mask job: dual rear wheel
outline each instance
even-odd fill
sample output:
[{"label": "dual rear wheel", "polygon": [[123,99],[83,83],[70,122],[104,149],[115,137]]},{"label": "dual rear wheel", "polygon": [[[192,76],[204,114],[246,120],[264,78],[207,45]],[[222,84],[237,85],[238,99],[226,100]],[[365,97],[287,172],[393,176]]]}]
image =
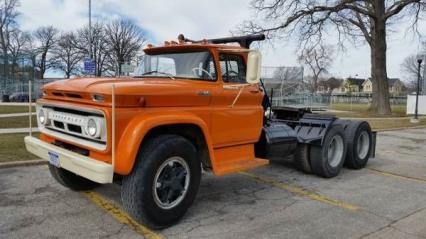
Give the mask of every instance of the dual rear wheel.
[{"label": "dual rear wheel", "polygon": [[313,173],[326,178],[334,177],[338,175],[344,165],[352,169],[359,169],[365,167],[371,154],[373,140],[370,125],[364,121],[337,120],[329,127],[331,127],[324,138],[321,146],[302,144],[298,146],[295,155],[295,163],[297,167],[304,172],[309,173]]}]

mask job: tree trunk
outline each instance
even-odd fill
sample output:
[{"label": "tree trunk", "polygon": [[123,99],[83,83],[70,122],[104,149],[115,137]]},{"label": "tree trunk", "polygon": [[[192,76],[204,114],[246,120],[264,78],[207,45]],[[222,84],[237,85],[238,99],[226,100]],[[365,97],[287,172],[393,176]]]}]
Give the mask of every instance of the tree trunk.
[{"label": "tree trunk", "polygon": [[372,93],[371,95],[372,99],[371,103],[370,108],[369,110],[373,112],[377,112],[377,91],[376,93],[377,86],[376,81],[373,81],[374,77],[375,78],[374,74],[375,70],[375,58],[374,43],[371,43],[370,46],[370,54],[371,70],[370,74],[372,85]]},{"label": "tree trunk", "polygon": [[376,14],[376,18],[372,27],[373,32],[372,36],[371,51],[371,74],[372,78],[373,94],[372,99],[371,110],[381,115],[387,115],[391,114],[391,110],[389,98],[389,92],[386,63],[386,53],[387,49],[386,38],[386,23],[384,17],[385,9],[384,0],[375,0]]},{"label": "tree trunk", "polygon": [[318,78],[320,77],[315,75],[313,80],[314,80],[313,84],[313,88],[312,93],[316,93],[317,92],[318,84]]},{"label": "tree trunk", "polygon": [[7,48],[6,51],[3,47],[3,73],[4,87],[5,91],[7,87],[7,83],[9,79],[8,68],[9,61],[9,57],[7,52]]}]

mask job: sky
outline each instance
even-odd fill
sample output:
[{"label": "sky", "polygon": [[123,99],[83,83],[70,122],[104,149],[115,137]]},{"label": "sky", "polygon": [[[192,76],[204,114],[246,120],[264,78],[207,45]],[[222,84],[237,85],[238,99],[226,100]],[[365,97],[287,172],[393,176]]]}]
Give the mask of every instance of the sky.
[{"label": "sky", "polygon": [[[92,21],[101,20],[106,20],[119,17],[125,17],[133,20],[146,31],[148,42],[159,45],[165,40],[175,39],[179,33],[184,33],[187,38],[195,39],[214,38],[228,36],[244,20],[250,19],[253,13],[249,7],[250,0],[168,0],[92,0]],[[38,27],[51,25],[63,31],[74,30],[88,24],[88,0],[21,0],[19,23],[22,29],[30,31]],[[405,57],[419,52],[422,48],[419,39],[411,34],[406,32],[405,28],[408,23],[404,22],[392,27],[392,33],[388,38],[387,64],[389,77],[406,78],[400,66]],[[330,70],[330,74],[337,77],[370,77],[370,54],[369,47],[364,44],[353,45],[348,43],[345,51],[337,53],[333,64]],[[297,49],[295,39],[286,41],[275,42],[273,46],[269,44],[262,44],[263,66],[298,66],[296,53]],[[419,28],[426,33],[426,20]]]}]

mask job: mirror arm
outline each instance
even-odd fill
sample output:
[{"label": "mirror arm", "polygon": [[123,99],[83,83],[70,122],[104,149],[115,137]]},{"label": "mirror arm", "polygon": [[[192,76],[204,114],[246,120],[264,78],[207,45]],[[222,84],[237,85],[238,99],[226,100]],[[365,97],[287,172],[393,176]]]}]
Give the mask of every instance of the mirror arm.
[{"label": "mirror arm", "polygon": [[231,103],[231,107],[232,109],[239,98],[242,92],[246,85],[245,83],[244,85],[242,85],[239,91],[232,104]]}]

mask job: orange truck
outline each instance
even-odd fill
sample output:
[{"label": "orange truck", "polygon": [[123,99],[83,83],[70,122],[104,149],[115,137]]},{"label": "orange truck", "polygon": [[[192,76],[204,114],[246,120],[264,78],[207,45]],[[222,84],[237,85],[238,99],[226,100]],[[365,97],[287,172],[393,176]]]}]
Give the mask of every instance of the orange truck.
[{"label": "orange truck", "polygon": [[254,35],[193,41],[179,35],[178,41],[165,42],[163,46],[155,47],[149,44],[144,50],[145,54],[134,77],[96,78],[80,78],[53,82],[44,86],[42,98],[37,101],[36,112],[40,138],[26,136],[25,143],[28,151],[43,159],[48,160],[50,173],[59,183],[73,190],[90,190],[100,185],[116,182],[120,184],[123,207],[134,219],[153,228],[163,228],[176,223],[185,213],[195,199],[203,171],[211,171],[215,175],[220,176],[245,170],[268,164],[270,159],[277,160],[293,155],[296,166],[303,171],[328,178],[338,175],[343,165],[355,169],[363,168],[375,152],[375,135],[366,121],[339,120],[335,117],[313,114],[307,110],[272,107],[260,77],[261,53],[249,48],[252,42],[266,39],[264,35]]}]

